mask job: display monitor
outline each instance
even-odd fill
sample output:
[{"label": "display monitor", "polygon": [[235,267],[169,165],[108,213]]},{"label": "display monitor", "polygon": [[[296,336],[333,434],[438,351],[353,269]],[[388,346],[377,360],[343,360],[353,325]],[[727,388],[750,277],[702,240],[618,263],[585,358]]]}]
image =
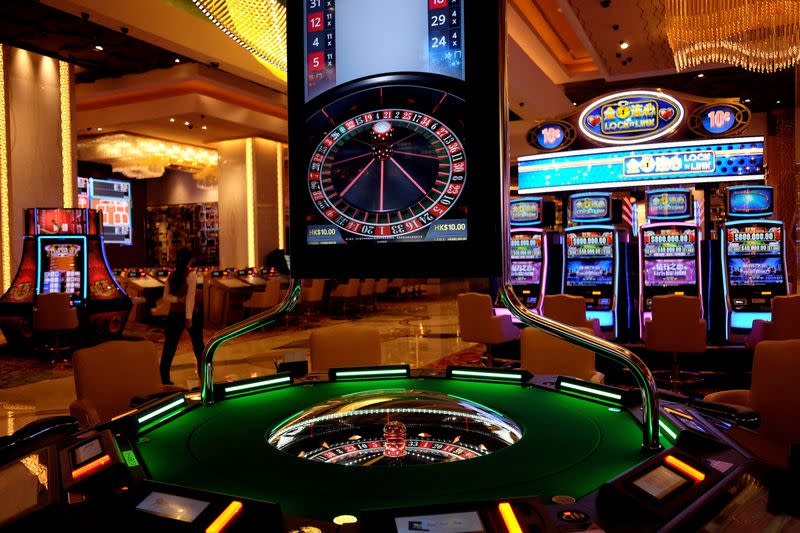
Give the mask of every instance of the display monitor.
[{"label": "display monitor", "polygon": [[397,533],[415,533],[419,532],[436,533],[485,533],[485,528],[477,510],[468,512],[457,512],[429,515],[398,517],[394,519]]},{"label": "display monitor", "polygon": [[35,216],[35,229],[34,234],[39,235],[78,235],[87,233],[87,213],[85,209],[40,208],[33,209]]},{"label": "display monitor", "polygon": [[103,236],[106,244],[132,245],[131,208],[132,204],[131,193],[131,184],[125,181],[78,177],[78,197],[79,207],[95,209],[102,213],[103,229]]},{"label": "display monitor", "polygon": [[570,220],[581,223],[590,222],[603,222],[611,220],[610,199],[610,193],[588,193],[586,194],[578,194],[570,196]]},{"label": "display monitor", "polygon": [[530,226],[542,224],[542,219],[543,201],[541,197],[525,197],[521,198],[515,198],[510,201],[510,226]]},{"label": "display monitor", "polygon": [[510,252],[511,256],[511,260],[516,260],[531,259],[538,260],[542,259],[542,234],[538,232],[512,232],[511,237],[511,247]]},{"label": "display monitor", "polygon": [[734,286],[775,285],[784,285],[784,280],[783,262],[781,256],[763,257],[732,257],[728,256],[728,271],[729,285]]},{"label": "display monitor", "polygon": [[610,286],[613,285],[613,260],[609,259],[588,259],[578,260],[574,259],[567,262],[565,284],[569,287],[580,287],[606,285]]},{"label": "display monitor", "polygon": [[658,190],[647,191],[646,198],[646,215],[651,221],[668,220],[682,220],[691,219],[694,215],[694,204],[691,190],[687,189],[664,189]]},{"label": "display monitor", "polygon": [[566,235],[566,255],[567,259],[578,258],[614,258],[614,239],[613,230],[587,230],[585,231],[568,232]]},{"label": "display monitor", "polygon": [[738,186],[734,187],[729,187],[727,191],[728,209],[728,217],[761,217],[770,216],[774,213],[773,200],[773,187],[769,186]]},{"label": "display monitor", "polygon": [[688,285],[693,285],[697,283],[697,261],[693,258],[677,258],[675,259],[653,259],[644,261],[644,286],[649,287],[666,287]]},{"label": "display monitor", "polygon": [[697,253],[697,230],[693,227],[685,227],[665,226],[657,225],[660,227],[649,227],[645,226],[642,230],[642,243],[643,247],[642,254],[644,259],[676,257],[695,257]]},{"label": "display monitor", "polygon": [[38,244],[38,271],[39,273],[36,294],[59,292],[70,293],[74,298],[85,297],[87,291],[85,280],[87,272],[86,238],[78,236],[72,237],[40,236]]},{"label": "display monitor", "polygon": [[782,241],[782,226],[778,224],[753,223],[748,225],[736,225],[726,227],[726,243],[728,256],[777,255],[781,255]]},{"label": "display monitor", "polygon": [[657,500],[662,500],[680,488],[690,483],[689,479],[679,474],[673,470],[661,465],[641,476],[633,481],[633,485],[644,491],[647,494]]},{"label": "display monitor", "polygon": [[210,504],[210,502],[198,500],[172,494],[154,491],[147,495],[136,507],[137,510],[174,520],[189,523],[193,522]]},{"label": "display monitor", "polygon": [[537,284],[541,282],[541,270],[542,264],[538,261],[511,261],[511,283],[523,285]]}]

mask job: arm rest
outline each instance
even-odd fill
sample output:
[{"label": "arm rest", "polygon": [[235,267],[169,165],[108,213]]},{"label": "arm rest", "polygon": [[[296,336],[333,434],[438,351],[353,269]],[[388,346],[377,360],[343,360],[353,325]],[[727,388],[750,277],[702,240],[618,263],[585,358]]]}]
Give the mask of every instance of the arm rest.
[{"label": "arm rest", "polygon": [[708,402],[731,404],[738,406],[749,407],[750,403],[750,390],[728,390],[716,392],[706,395],[703,399],[703,401]]},{"label": "arm rest", "polygon": [[591,382],[596,383],[602,384],[604,383],[605,375],[601,372],[595,370],[593,374],[590,379]]},{"label": "arm rest", "polygon": [[81,428],[86,428],[101,422],[100,416],[96,408],[91,403],[86,400],[75,400],[69,405],[70,415],[76,418]]},{"label": "arm rest", "polygon": [[751,349],[755,348],[756,344],[762,340],[767,340],[768,329],[770,322],[762,319],[753,320],[751,332],[745,337],[745,346]]}]

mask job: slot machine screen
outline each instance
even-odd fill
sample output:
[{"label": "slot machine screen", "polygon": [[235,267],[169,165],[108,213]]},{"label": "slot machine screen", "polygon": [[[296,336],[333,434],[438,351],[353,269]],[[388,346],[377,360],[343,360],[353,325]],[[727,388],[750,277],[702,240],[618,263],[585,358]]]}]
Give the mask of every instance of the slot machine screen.
[{"label": "slot machine screen", "polygon": [[512,233],[511,238],[511,247],[510,254],[512,260],[533,259],[538,260],[542,259],[542,233]]},{"label": "slot machine screen", "polygon": [[647,228],[642,231],[643,249],[642,251],[644,259],[680,257],[696,257],[697,253],[697,241],[696,243],[697,232],[695,228],[667,227],[657,228]]},{"label": "slot machine screen", "polygon": [[609,259],[592,259],[576,260],[575,259],[567,261],[566,285],[570,287],[577,287],[607,285],[613,285],[613,260]]},{"label": "slot machine screen", "polygon": [[132,245],[131,212],[131,184],[125,181],[109,180],[78,177],[78,197],[79,207],[95,209],[102,213],[103,229],[103,235],[105,243],[127,245]]},{"label": "slot machine screen", "polygon": [[496,185],[500,151],[484,150],[484,139],[498,138],[502,115],[490,103],[499,100],[501,86],[497,83],[500,18],[498,4],[444,0],[308,0],[287,3],[289,58],[290,131],[293,273],[302,277],[361,276],[413,277],[438,273],[441,277],[501,273],[500,191]]},{"label": "slot machine screen", "polygon": [[572,195],[570,199],[570,218],[576,222],[600,222],[611,220],[610,209],[610,196],[606,193],[586,193],[588,194]]},{"label": "slot machine screen", "polygon": [[541,263],[537,261],[511,261],[511,284],[537,284],[541,282]]},{"label": "slot machine screen", "polygon": [[527,226],[540,224],[542,221],[542,216],[543,202],[541,197],[526,197],[524,198],[516,198],[511,200],[510,222],[511,226]]},{"label": "slot machine screen", "polygon": [[738,217],[754,217],[769,216],[773,214],[773,188],[770,186],[738,186],[738,187],[728,187],[728,212],[729,216]]},{"label": "slot machine screen", "polygon": [[692,217],[694,205],[691,191],[687,189],[672,189],[668,190],[647,191],[647,200],[646,211],[647,217],[653,220],[686,219]]},{"label": "slot machine screen", "polygon": [[678,259],[663,259],[645,260],[644,271],[644,285],[648,287],[664,287],[686,285],[693,285],[697,283],[696,259]]},{"label": "slot machine screen", "polygon": [[39,237],[38,260],[39,275],[36,294],[59,292],[69,293],[75,298],[87,295],[85,280],[87,270],[86,257],[86,239],[82,237]]},{"label": "slot machine screen", "polygon": [[783,264],[781,256],[768,257],[760,256],[754,257],[728,257],[728,270],[729,282],[731,286],[774,285],[782,285],[784,281]]}]

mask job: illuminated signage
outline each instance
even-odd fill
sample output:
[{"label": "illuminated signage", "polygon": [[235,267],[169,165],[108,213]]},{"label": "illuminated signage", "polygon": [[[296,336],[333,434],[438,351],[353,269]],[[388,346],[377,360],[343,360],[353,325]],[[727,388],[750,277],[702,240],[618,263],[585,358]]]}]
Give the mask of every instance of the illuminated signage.
[{"label": "illuminated signage", "polygon": [[665,189],[661,190],[653,190],[647,192],[647,205],[646,212],[648,217],[653,220],[664,220],[687,219],[693,217],[692,208],[693,202],[691,191],[687,189]]},{"label": "illuminated signage", "polygon": [[589,193],[587,194],[573,195],[570,199],[571,214],[570,217],[572,221],[589,222],[597,222],[610,220],[610,193]]},{"label": "illuminated signage", "polygon": [[529,197],[525,198],[516,198],[511,200],[510,204],[511,208],[510,219],[511,226],[534,225],[541,223],[542,212],[542,198],[538,197]]},{"label": "illuminated signage", "polygon": [[727,182],[764,179],[764,137],[743,137],[739,138],[701,140],[651,144],[625,148],[601,148],[519,157],[519,194],[572,190],[585,190],[642,185],[662,185],[684,183],[715,182]]},{"label": "illuminated signage", "polygon": [[528,132],[528,143],[535,148],[544,151],[553,151],[562,150],[571,145],[575,138],[575,131],[573,126],[566,122],[559,121],[555,122],[543,122],[532,129]]},{"label": "illuminated signage", "polygon": [[683,121],[685,113],[684,108],[678,100],[664,93],[653,91],[627,91],[602,97],[583,110],[579,118],[579,127],[584,136],[598,143],[624,145],[650,141],[672,133]]},{"label": "illuminated signage", "polygon": [[735,217],[743,217],[768,216],[773,214],[773,188],[770,186],[737,186],[728,188],[728,216]]}]

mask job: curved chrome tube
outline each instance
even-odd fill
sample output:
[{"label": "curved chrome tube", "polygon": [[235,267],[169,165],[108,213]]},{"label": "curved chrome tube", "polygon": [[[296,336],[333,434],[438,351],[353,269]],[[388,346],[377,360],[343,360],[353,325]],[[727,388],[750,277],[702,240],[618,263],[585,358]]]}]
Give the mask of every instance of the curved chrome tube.
[{"label": "curved chrome tube", "polygon": [[570,327],[564,324],[542,316],[536,315],[519,302],[511,286],[504,282],[501,288],[501,297],[505,306],[525,324],[540,329],[586,349],[590,350],[622,365],[631,371],[641,391],[642,398],[643,440],[643,448],[650,450],[657,450],[661,448],[659,436],[659,414],[657,390],[654,379],[650,371],[640,358],[630,351],[606,340]]},{"label": "curved chrome tube", "polygon": [[296,305],[302,289],[301,283],[292,278],[289,283],[289,287],[282,301],[275,306],[249,318],[222,329],[216,333],[206,344],[203,354],[203,374],[202,401],[205,406],[214,403],[213,392],[213,362],[215,354],[222,345],[230,340],[238,337],[270,324],[282,315],[291,311]]}]

